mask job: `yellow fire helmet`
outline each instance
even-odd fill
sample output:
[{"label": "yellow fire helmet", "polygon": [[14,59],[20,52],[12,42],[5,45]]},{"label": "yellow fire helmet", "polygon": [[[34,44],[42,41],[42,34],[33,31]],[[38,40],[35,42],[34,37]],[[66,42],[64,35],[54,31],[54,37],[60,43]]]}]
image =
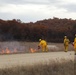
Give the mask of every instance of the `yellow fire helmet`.
[{"label": "yellow fire helmet", "polygon": [[41,39],[38,40],[41,41]]},{"label": "yellow fire helmet", "polygon": [[68,36],[63,36],[66,38]]}]

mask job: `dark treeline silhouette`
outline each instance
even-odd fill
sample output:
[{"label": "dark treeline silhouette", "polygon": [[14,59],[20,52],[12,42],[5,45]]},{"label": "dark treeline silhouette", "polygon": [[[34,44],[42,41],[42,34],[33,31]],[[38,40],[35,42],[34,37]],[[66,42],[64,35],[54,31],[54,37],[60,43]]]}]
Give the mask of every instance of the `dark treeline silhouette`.
[{"label": "dark treeline silhouette", "polygon": [[0,41],[38,41],[40,38],[43,39],[47,40],[49,42],[63,42],[64,36],[67,35],[71,42],[72,41],[73,41],[75,33],[76,33],[76,20],[68,19],[64,18],[66,19],[60,19],[55,17],[52,19],[47,19],[35,22],[36,23],[30,22],[31,23],[26,23],[20,22],[22,21],[18,19],[16,20],[17,19],[9,20],[4,20],[0,19]]}]

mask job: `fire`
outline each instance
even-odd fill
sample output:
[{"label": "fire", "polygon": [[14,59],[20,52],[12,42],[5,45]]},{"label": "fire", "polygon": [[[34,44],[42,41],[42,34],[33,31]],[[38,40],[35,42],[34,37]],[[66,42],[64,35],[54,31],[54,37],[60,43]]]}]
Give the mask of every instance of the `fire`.
[{"label": "fire", "polygon": [[8,49],[8,46],[5,51],[6,51],[7,55],[8,54],[12,52]]},{"label": "fire", "polygon": [[4,50],[3,48],[0,53],[1,54],[6,54],[17,53],[18,52],[16,48],[13,50],[13,53],[8,47]]},{"label": "fire", "polygon": [[30,49],[31,53],[35,53],[37,50],[32,48]]},{"label": "fire", "polygon": [[4,54],[5,52],[6,51],[2,50],[1,54]]},{"label": "fire", "polygon": [[17,53],[17,49],[15,47],[14,52],[15,53]]},{"label": "fire", "polygon": [[[14,48],[13,51],[11,50],[7,47],[4,51],[4,49],[1,50],[0,54],[9,54],[14,53],[18,53],[18,52],[17,48]],[[37,50],[32,48],[30,48],[30,52],[33,53],[37,52]]]}]

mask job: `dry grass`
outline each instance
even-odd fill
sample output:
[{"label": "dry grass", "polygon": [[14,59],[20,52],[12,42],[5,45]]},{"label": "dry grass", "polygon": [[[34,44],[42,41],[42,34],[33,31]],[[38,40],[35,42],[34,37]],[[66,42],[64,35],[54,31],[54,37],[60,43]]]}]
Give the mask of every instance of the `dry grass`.
[{"label": "dry grass", "polygon": [[[76,74],[75,69],[76,71],[76,62],[72,61],[73,60],[68,60],[67,63],[65,59],[60,60],[63,62],[59,62],[58,60],[56,61],[49,61],[49,63],[45,62],[44,64],[42,63],[41,63],[34,65],[30,65],[24,66],[26,65],[22,66],[17,66],[9,68],[8,67],[6,68],[0,69],[0,75],[76,75],[75,72]],[[0,42],[0,50],[5,49],[7,46],[10,50],[14,50],[12,49],[16,48],[20,51],[29,52],[29,50],[31,47],[37,49],[38,43],[39,42]],[[59,48],[58,51],[64,51],[64,47],[62,43],[47,43],[50,45],[55,45]],[[73,50],[73,46],[71,44],[69,47],[69,50]],[[54,51],[52,49],[49,49],[49,51]],[[54,49],[55,52],[57,50]]]},{"label": "dry grass", "polygon": [[34,65],[20,66],[18,66],[10,68],[0,69],[0,75],[75,75],[74,72],[75,74],[74,69],[75,69],[74,66],[74,61],[70,60],[69,59],[66,63],[65,59],[60,60],[63,62],[55,61],[49,61],[49,63],[42,64],[42,63]]},{"label": "dry grass", "polygon": [[76,75],[76,54],[74,57],[74,75]]}]

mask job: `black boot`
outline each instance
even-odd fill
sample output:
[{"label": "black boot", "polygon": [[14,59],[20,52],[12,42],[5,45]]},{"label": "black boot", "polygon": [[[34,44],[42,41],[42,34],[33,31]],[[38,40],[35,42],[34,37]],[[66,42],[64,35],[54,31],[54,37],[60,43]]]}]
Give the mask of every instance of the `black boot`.
[{"label": "black boot", "polygon": [[67,52],[66,50],[65,52]]}]

